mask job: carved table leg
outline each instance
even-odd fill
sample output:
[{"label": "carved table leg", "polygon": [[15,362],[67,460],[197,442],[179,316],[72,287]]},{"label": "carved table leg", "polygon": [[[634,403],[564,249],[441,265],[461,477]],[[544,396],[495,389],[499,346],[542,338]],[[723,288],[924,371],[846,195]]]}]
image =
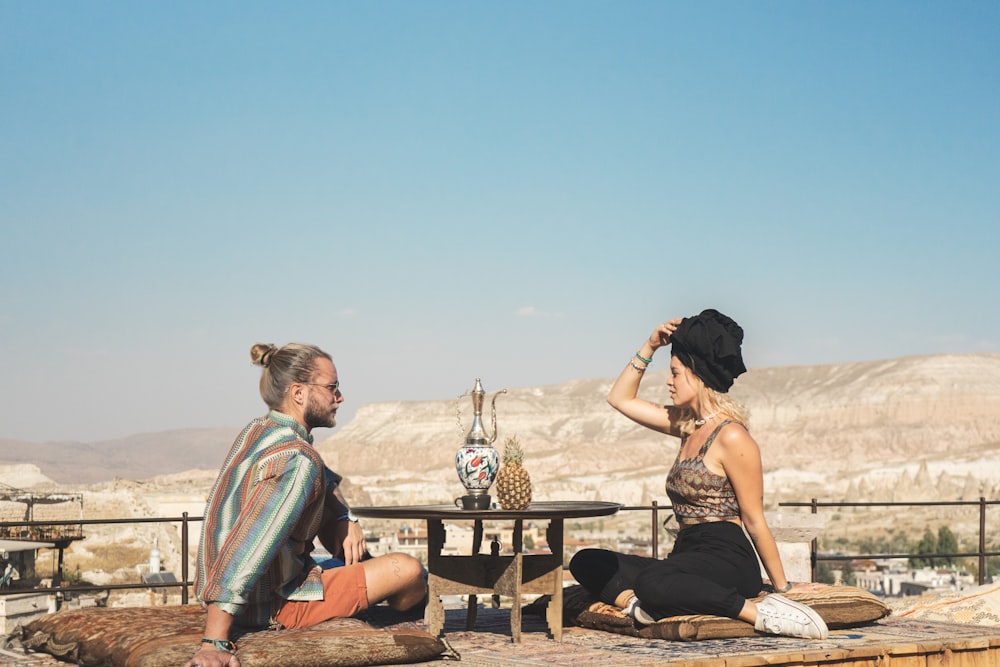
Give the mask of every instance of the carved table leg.
[{"label": "carved table leg", "polygon": [[[478,611],[478,597],[474,594],[468,595],[466,622],[466,630],[471,631],[474,627],[476,622]],[[472,548],[471,555],[474,556],[478,555],[482,547],[483,533],[483,524],[481,520],[474,521]]]},{"label": "carved table leg", "polygon": [[425,622],[431,635],[438,637],[442,636],[445,618],[443,603],[439,593],[435,590],[438,588],[436,575],[431,574],[429,577],[428,599],[425,611]]},{"label": "carved table leg", "polygon": [[552,637],[557,641],[562,641],[563,627],[563,570],[562,565],[564,554],[563,540],[564,536],[563,519],[551,519],[546,534],[550,550],[554,557],[558,558],[559,566],[557,567],[554,588],[550,602],[546,610],[546,620]]},{"label": "carved table leg", "polygon": [[439,570],[439,565],[446,534],[441,520],[427,519],[428,535],[428,601],[425,611],[425,622],[428,627],[428,632],[437,638],[443,631],[445,617],[443,605],[439,592],[440,586],[439,577],[434,573]]},{"label": "carved table leg", "polygon": [[[491,541],[490,548],[490,553],[492,557],[499,558],[501,551],[501,544],[499,540],[499,535],[494,535]],[[500,608],[501,599],[499,593],[493,592],[491,605],[495,609]]]},{"label": "carved table leg", "polygon": [[523,553],[515,553],[514,557],[496,582],[494,589],[497,593],[508,596],[513,598],[510,617],[510,623],[513,642],[520,643],[522,618],[521,609],[521,596],[523,573]]}]

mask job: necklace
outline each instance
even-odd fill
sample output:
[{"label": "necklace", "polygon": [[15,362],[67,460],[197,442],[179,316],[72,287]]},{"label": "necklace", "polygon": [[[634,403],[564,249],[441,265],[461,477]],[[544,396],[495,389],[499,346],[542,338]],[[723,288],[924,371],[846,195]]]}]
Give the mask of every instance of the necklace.
[{"label": "necklace", "polygon": [[716,411],[704,417],[700,418],[694,420],[695,427],[700,427],[704,425],[709,421],[716,417],[720,412],[720,410],[716,410]]}]

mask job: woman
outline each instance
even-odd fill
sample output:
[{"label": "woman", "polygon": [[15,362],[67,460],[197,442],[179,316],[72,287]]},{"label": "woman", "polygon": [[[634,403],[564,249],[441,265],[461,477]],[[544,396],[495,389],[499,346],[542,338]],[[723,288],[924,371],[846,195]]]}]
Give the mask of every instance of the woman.
[{"label": "woman", "polygon": [[[743,331],[735,321],[711,308],[694,317],[674,319],[659,325],[623,370],[609,392],[608,403],[630,419],[650,429],[680,438],[681,445],[665,484],[680,529],[672,553],[664,560],[595,549],[582,550],[573,557],[569,568],[579,583],[599,598],[622,609],[640,623],[647,624],[671,615],[708,614],[741,619],[762,632],[823,640],[827,635],[827,626],[814,610],[776,593],[758,602],[751,601],[763,590],[757,554],[775,590],[782,594],[797,587],[785,577],[777,546],[764,515],[762,462],[758,446],[747,430],[747,410],[726,395],[735,378],[746,371],[741,354]],[[640,381],[658,348],[668,345],[672,345],[668,389],[674,405],[666,407],[637,397]]]}]

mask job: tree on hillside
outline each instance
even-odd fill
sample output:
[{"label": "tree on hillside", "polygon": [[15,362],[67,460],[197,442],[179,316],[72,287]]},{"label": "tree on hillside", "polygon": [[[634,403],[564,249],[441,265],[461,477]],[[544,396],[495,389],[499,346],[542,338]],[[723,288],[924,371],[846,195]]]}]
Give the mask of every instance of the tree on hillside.
[{"label": "tree on hillside", "polygon": [[820,583],[829,584],[835,584],[835,577],[832,570],[825,560],[817,563],[816,568],[816,581]]},{"label": "tree on hillside", "polygon": [[863,554],[872,555],[880,553],[884,543],[882,539],[867,534],[858,540],[858,551]]},{"label": "tree on hillside", "polygon": [[[985,559],[985,571],[983,574],[983,580],[988,583],[992,583],[1000,579],[1000,556],[987,556]],[[964,561],[964,570],[970,573],[975,577],[980,577],[978,558],[969,558]],[[988,552],[995,552],[1000,551],[1000,543],[990,542],[985,545]]]},{"label": "tree on hillside", "polygon": [[844,586],[855,586],[857,582],[853,566],[851,561],[845,561],[843,567],[841,575],[841,581]]},{"label": "tree on hillside", "polygon": [[909,539],[906,533],[902,531],[897,532],[890,528],[889,532],[890,536],[888,548],[887,549],[888,553],[898,554],[907,552],[910,547]]},{"label": "tree on hillside", "polygon": [[931,567],[935,565],[935,560],[934,556],[937,552],[937,537],[928,527],[919,543],[914,547],[913,552],[919,555],[910,558],[908,562],[911,568]]},{"label": "tree on hillside", "polygon": [[[992,556],[986,558],[986,564],[985,581],[994,581],[1000,571],[1000,556]],[[975,567],[971,569],[978,575],[978,561]],[[992,548],[996,550],[996,545]]]},{"label": "tree on hillside", "polygon": [[[944,526],[939,527],[937,538],[937,548],[938,552],[944,554],[957,553],[959,549],[957,539],[948,526]],[[950,566],[954,565],[955,559],[952,557],[943,557],[939,559],[937,564]]]}]

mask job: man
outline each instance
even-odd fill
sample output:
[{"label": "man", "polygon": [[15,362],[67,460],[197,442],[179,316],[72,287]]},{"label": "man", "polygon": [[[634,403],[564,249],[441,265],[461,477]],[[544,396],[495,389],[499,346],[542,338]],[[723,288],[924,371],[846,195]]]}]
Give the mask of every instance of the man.
[{"label": "man", "polygon": [[[329,355],[313,345],[289,344],[281,348],[258,343],[251,348],[251,363],[263,366],[260,394],[271,411],[249,423],[234,443],[208,498],[198,554],[195,588],[199,600],[208,610],[202,646],[185,667],[241,667],[233,637],[235,628],[251,629],[276,625],[289,628],[309,626],[331,618],[350,616],[385,599],[395,610],[409,610],[425,600],[427,583],[420,562],[400,553],[365,559],[364,535],[338,488],[341,477],[327,468],[312,445],[312,428],[334,426],[337,409],[343,401],[337,371]],[[324,570],[310,556],[315,538],[345,565]]]}]

